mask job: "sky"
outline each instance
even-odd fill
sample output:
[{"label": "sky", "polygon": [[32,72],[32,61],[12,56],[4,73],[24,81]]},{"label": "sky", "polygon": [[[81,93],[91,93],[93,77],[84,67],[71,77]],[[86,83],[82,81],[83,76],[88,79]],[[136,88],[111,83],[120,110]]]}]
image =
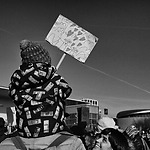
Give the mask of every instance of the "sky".
[{"label": "sky", "polygon": [[99,100],[100,109],[108,108],[110,116],[115,116],[120,111],[135,109],[141,109],[150,108],[150,51],[150,2],[145,0],[95,0],[91,1],[79,0],[29,0],[24,1],[16,0],[1,0],[0,3],[0,86],[4,86],[8,87],[12,73],[18,68],[21,62],[19,44],[20,40],[27,39],[38,42],[49,51],[52,59],[52,65],[56,66],[63,54],[63,52],[49,43],[45,41],[45,39],[49,31],[60,14],[66,17],[94,35],[99,38],[98,42],[84,64],[80,62],[68,55],[65,58],[58,69],[58,73],[63,76],[72,88],[74,90],[69,98],[78,99],[86,98]]}]

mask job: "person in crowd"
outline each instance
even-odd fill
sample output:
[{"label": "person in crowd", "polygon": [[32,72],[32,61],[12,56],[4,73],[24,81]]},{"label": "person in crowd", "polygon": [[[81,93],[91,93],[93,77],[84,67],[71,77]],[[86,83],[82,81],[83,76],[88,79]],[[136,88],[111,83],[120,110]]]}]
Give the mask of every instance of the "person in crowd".
[{"label": "person in crowd", "polygon": [[128,142],[126,138],[123,133],[116,129],[112,128],[105,128],[103,131],[102,129],[101,136],[96,142],[96,144],[94,148],[92,149],[95,150],[129,150],[129,147]]},{"label": "person in crowd", "polygon": [[8,132],[6,125],[5,127],[5,122],[3,118],[1,116],[0,118],[0,143],[7,138],[7,134]]},{"label": "person in crowd", "polygon": [[86,128],[87,126],[87,122],[86,121],[82,121],[78,123],[79,124],[74,125],[71,127],[70,128],[71,132],[76,135],[81,139],[85,146],[85,138],[84,137],[87,132]]},{"label": "person in crowd", "polygon": [[84,139],[85,143],[86,150],[93,150],[93,149],[95,145],[96,140],[95,133],[91,131],[87,132],[86,132],[84,136],[85,141]]},{"label": "person in crowd", "polygon": [[103,117],[98,120],[97,125],[97,133],[102,133],[100,132],[106,128],[111,128],[118,129],[118,125],[117,127],[116,123],[113,118],[107,117],[108,116],[104,117]]},{"label": "person in crowd", "polygon": [[[16,122],[17,126],[18,134],[22,142],[26,148],[31,149],[47,149],[53,146],[57,146],[59,150],[86,150],[81,140],[76,136],[69,133],[65,121],[65,100],[71,95],[72,89],[61,75],[57,74],[57,71],[55,67],[51,65],[51,58],[47,50],[45,49],[39,44],[35,42],[27,40],[22,40],[20,43],[21,56],[22,60],[19,69],[15,70],[11,77],[11,82],[9,86],[9,95],[12,99],[15,105],[16,111]],[[62,143],[55,142],[55,144],[51,144],[56,140]]]},{"label": "person in crowd", "polygon": [[123,132],[126,137],[128,140],[129,145],[130,149],[131,150],[150,150],[150,149],[148,145],[144,139],[140,136],[138,128],[134,125],[131,125],[127,127],[124,132]]},{"label": "person in crowd", "polygon": [[7,124],[4,119],[5,118],[0,117],[0,143],[6,139],[7,138],[14,137],[12,136],[17,136],[18,134],[16,127],[12,126],[11,127],[7,125]]}]

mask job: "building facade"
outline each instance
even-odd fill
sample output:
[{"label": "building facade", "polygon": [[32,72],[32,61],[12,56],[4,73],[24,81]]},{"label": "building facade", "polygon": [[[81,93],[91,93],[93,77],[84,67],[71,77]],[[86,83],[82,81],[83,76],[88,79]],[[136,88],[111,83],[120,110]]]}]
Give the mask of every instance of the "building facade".
[{"label": "building facade", "polygon": [[69,127],[70,127],[79,123],[80,122],[86,121],[88,125],[90,125],[92,127],[96,125],[98,120],[100,117],[99,111],[98,100],[96,103],[96,100],[91,101],[91,98],[89,102],[84,100],[71,99],[67,99],[66,106],[66,111],[69,115],[70,116],[66,118],[66,122]]}]

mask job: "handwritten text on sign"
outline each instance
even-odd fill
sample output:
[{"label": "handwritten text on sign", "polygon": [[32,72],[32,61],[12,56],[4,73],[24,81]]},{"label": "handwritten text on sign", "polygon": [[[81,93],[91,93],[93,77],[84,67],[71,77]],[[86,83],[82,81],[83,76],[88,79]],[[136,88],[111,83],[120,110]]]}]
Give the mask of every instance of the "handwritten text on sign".
[{"label": "handwritten text on sign", "polygon": [[96,44],[98,40],[98,38],[96,37],[73,22],[65,17],[61,15],[59,15],[59,16],[48,34],[46,38],[46,40],[52,44],[53,45],[57,47],[61,50],[70,55],[76,59],[82,62],[85,62],[88,57]]}]

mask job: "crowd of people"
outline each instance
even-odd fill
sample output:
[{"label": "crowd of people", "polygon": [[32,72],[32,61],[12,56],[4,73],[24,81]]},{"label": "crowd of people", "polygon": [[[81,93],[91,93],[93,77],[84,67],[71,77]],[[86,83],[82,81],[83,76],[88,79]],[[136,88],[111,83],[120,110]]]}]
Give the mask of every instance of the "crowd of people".
[{"label": "crowd of people", "polygon": [[[67,150],[68,146],[70,150],[150,150],[149,145],[149,144],[145,138],[140,134],[140,130],[134,125],[132,125],[128,126],[125,130],[120,129],[113,120],[113,118],[107,117],[103,117],[97,121],[97,126],[94,127],[96,128],[89,128],[87,123],[85,121],[81,122],[78,123],[78,124],[68,128],[67,132],[62,132],[60,133],[63,135],[61,139],[60,137],[57,142],[48,143],[52,146],[56,146],[64,142],[65,144],[63,145],[69,144],[66,146],[59,147],[62,147],[57,149],[60,150]],[[19,136],[18,131],[16,126],[12,126],[11,129],[11,133],[7,122],[5,122],[3,118],[0,118],[0,150],[4,149],[3,141],[5,144],[5,140],[8,138],[17,137]],[[39,148],[32,148],[35,150],[39,150]],[[42,149],[41,147],[41,150],[52,150],[50,149]],[[54,133],[53,138],[55,138],[55,134]],[[19,149],[25,150],[21,147]],[[16,145],[14,144],[13,150]],[[65,140],[69,142],[65,143]],[[42,146],[41,142],[36,144],[41,144]],[[76,146],[78,142],[78,146],[74,147]],[[33,139],[29,139],[27,140],[31,140]],[[7,150],[7,146],[5,149]],[[69,141],[70,138],[70,143]],[[70,145],[75,145],[73,146]]]},{"label": "crowd of people", "polygon": [[70,95],[72,91],[72,89],[67,82],[62,76],[58,74],[56,68],[51,65],[51,58],[48,52],[40,45],[34,42],[27,40],[23,40],[20,42],[21,58],[21,64],[19,68],[15,70],[11,77],[10,81],[9,90],[9,95],[14,103],[16,111],[16,125],[12,127],[5,122],[3,118],[0,118],[0,150],[57,150],[125,150],[150,150],[147,141],[141,136],[138,128],[134,125],[129,126],[125,130],[121,130],[116,124],[113,118],[104,117],[97,120],[97,126],[93,129],[89,129],[87,122],[79,122],[76,126],[68,127],[66,123],[66,119],[67,115],[65,101]]},{"label": "crowd of people", "polygon": [[[73,130],[73,133],[79,136],[84,144],[86,149],[89,150],[149,150],[149,143],[146,138],[143,137],[140,132],[140,128],[139,130],[133,123],[124,130],[117,126],[115,120],[114,122],[113,118],[107,117],[102,117],[101,119],[97,121],[97,127],[91,130],[82,125],[80,125],[84,123],[79,123],[81,124],[77,125],[76,130]],[[82,132],[78,132],[81,131],[82,129]],[[84,134],[83,132],[84,130]]]}]

